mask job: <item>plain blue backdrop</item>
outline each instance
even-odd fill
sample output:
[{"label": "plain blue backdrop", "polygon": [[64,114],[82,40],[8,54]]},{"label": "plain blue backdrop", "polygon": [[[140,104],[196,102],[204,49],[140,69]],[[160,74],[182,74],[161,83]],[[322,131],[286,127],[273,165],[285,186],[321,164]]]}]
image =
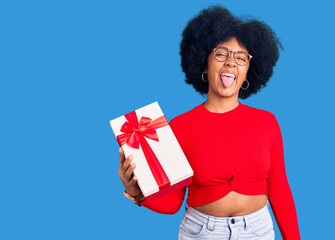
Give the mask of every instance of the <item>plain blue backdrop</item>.
[{"label": "plain blue backdrop", "polygon": [[[176,239],[184,207],[176,215],[164,215],[136,206],[123,196],[124,188],[118,176],[119,159],[118,152],[119,147],[109,124],[110,120],[153,102],[158,101],[168,120],[202,103],[205,99],[184,82],[184,76],[180,66],[179,46],[182,31],[189,19],[209,5],[220,3],[237,16],[250,15],[266,22],[279,36],[285,49],[281,55],[268,86],[242,103],[272,112],[276,115],[283,135],[286,170],[295,202],[302,239],[328,239],[333,230],[334,202],[333,194],[334,184],[334,60],[335,56],[333,27],[334,15],[331,1],[265,1],[199,1],[0,1],[0,92],[1,115],[0,220],[0,239],[8,240],[13,239]],[[277,226],[274,220],[276,239],[282,239]]]}]

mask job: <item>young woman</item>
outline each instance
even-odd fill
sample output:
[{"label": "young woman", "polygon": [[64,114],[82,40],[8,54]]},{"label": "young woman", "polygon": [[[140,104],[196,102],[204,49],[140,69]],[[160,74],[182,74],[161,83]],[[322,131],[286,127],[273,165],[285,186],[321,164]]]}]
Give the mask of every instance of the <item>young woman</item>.
[{"label": "young woman", "polygon": [[[206,101],[191,110],[172,119],[170,124],[194,172],[193,181],[188,187],[187,209],[180,225],[179,239],[274,239],[274,231],[273,222],[268,208],[270,203],[276,220],[284,240],[296,240],[300,239],[297,217],[294,201],[286,175],[281,131],[275,115],[270,112],[242,104],[238,98],[245,99],[259,91],[269,80],[279,56],[280,42],[269,26],[258,20],[251,19],[243,20],[235,17],[226,9],[219,6],[212,6],[202,11],[189,22],[184,31],[180,49],[182,68],[186,76],[186,82],[194,87],[196,91],[203,95],[207,95]],[[146,202],[137,184],[137,179],[132,175],[136,164],[130,164],[133,160],[130,156],[126,160],[120,148],[120,164],[119,175],[126,189],[125,194],[136,203],[160,213],[173,214],[177,212],[183,203],[186,187],[171,193],[149,203]]]}]

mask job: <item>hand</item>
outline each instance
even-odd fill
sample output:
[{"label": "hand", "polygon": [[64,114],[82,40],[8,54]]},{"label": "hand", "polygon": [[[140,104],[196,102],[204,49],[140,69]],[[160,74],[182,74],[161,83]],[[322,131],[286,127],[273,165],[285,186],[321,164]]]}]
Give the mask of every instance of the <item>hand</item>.
[{"label": "hand", "polygon": [[121,180],[126,190],[126,192],[135,197],[139,201],[145,200],[142,193],[138,185],[137,181],[138,179],[133,174],[134,171],[136,167],[135,163],[131,164],[131,163],[133,159],[133,155],[131,155],[126,159],[122,148],[120,147],[119,151],[120,161],[119,169],[118,173]]}]

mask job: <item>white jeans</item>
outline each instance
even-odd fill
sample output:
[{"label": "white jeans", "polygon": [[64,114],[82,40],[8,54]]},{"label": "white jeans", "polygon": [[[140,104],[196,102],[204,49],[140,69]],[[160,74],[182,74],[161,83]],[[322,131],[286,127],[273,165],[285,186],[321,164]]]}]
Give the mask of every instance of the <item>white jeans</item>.
[{"label": "white jeans", "polygon": [[183,217],[179,231],[179,240],[208,239],[235,240],[241,239],[266,240],[274,240],[275,236],[273,222],[269,210],[269,204],[268,202],[264,207],[257,211],[248,215],[231,217],[216,217],[207,215],[198,211],[192,207],[188,207]]}]

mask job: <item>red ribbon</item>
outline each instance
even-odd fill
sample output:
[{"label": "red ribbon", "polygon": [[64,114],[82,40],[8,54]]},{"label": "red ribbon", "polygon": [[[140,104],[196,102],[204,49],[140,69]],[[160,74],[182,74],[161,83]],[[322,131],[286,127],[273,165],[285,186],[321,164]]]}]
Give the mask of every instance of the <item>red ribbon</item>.
[{"label": "red ribbon", "polygon": [[126,143],[130,146],[134,148],[139,149],[139,145],[141,145],[142,150],[152,173],[159,187],[159,191],[170,186],[170,182],[165,172],[153,151],[147,141],[145,137],[149,138],[153,140],[158,141],[158,136],[155,129],[168,125],[164,115],[154,120],[147,117],[141,117],[139,122],[135,111],[134,111],[124,115],[127,120],[122,126],[120,131],[126,134],[117,135],[117,140],[121,147]]}]

